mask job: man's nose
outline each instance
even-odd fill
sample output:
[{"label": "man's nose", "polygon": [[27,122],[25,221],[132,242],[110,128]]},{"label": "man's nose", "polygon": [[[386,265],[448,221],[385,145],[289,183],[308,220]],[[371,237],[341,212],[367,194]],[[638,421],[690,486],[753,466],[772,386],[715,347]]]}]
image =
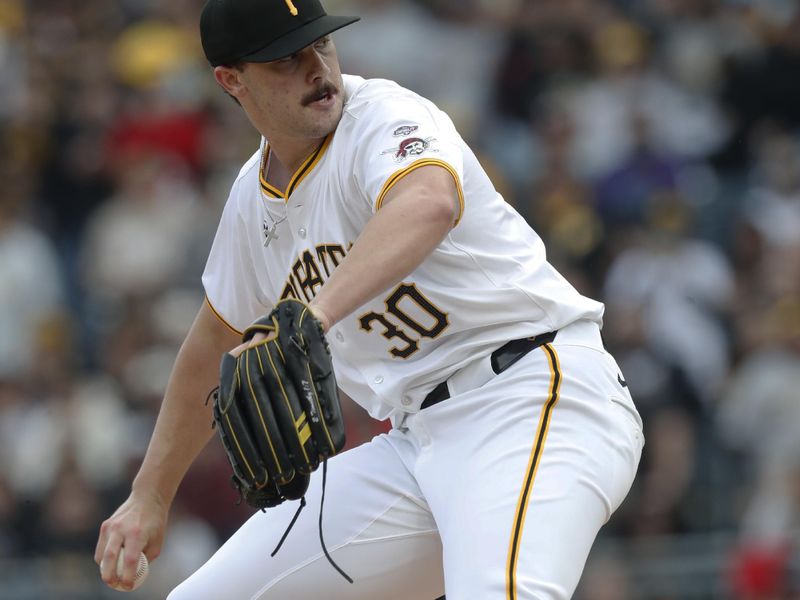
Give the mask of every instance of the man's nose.
[{"label": "man's nose", "polygon": [[326,58],[312,46],[305,50],[309,53],[304,58],[308,63],[308,72],[310,80],[313,81],[322,78],[326,78],[331,72],[331,70],[327,63]]}]

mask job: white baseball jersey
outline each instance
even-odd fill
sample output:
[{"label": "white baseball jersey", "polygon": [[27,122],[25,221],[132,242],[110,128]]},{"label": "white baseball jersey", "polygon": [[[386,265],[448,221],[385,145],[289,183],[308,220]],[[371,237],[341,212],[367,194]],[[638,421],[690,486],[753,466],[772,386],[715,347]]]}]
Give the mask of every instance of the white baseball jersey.
[{"label": "white baseball jersey", "polygon": [[240,331],[272,309],[277,301],[290,296],[309,302],[343,258],[393,186],[411,171],[426,165],[438,165],[450,172],[457,184],[461,212],[457,224],[433,253],[408,277],[335,325],[328,334],[339,386],[378,420],[417,410],[428,392],[468,363],[486,356],[507,341],[559,329],[582,318],[601,323],[603,305],[579,294],[546,260],[544,244],[518,213],[504,201],[448,117],[431,102],[387,80],[371,80],[345,75],[345,111],[337,128],[294,174],[286,190],[277,190],[260,176],[269,154],[268,142],[245,164],[233,186],[202,278],[210,306],[232,329]]},{"label": "white baseball jersey", "polygon": [[[448,118],[429,102],[389,81],[345,77],[346,101],[341,123],[292,178],[286,190],[277,190],[258,176],[270,153],[267,144],[242,168],[225,209],[203,279],[211,307],[233,328],[241,331],[285,296],[310,301],[343,258],[391,189],[403,176],[424,165],[439,165],[455,177],[461,205],[458,224],[411,275],[338,323],[329,334],[339,385],[376,418],[393,417],[393,429],[330,459],[327,479],[313,476],[305,500],[321,509],[325,479],[325,540],[335,561],[353,577],[352,585],[328,564],[317,541],[322,516],[288,502],[250,518],[205,565],[171,593],[168,600],[249,599],[430,600],[445,592],[448,600],[484,598],[568,600],[575,589],[596,534],[625,497],[636,472],[643,445],[642,424],[615,360],[604,350],[599,330],[603,306],[578,294],[547,262],[542,242],[520,216],[502,200]],[[559,333],[496,375],[486,357],[507,341],[554,330]],[[444,380],[450,397],[420,410],[423,397]],[[278,554],[271,553],[291,521],[293,529]]]}]

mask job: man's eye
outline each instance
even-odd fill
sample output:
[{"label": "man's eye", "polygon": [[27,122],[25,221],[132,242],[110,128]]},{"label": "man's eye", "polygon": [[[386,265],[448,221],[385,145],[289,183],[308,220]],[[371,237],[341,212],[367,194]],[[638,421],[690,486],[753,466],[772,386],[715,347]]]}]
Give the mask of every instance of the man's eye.
[{"label": "man's eye", "polygon": [[317,41],[315,45],[318,49],[323,49],[329,45],[330,39],[328,36]]}]

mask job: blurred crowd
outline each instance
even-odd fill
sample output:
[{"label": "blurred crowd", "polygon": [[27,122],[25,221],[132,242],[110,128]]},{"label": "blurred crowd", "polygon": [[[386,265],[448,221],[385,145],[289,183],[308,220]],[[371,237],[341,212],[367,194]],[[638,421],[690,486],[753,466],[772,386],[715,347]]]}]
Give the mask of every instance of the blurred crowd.
[{"label": "blurred crowd", "polygon": [[[434,100],[452,116],[506,198],[546,240],[550,259],[583,293],[606,302],[604,342],[617,357],[645,422],[646,449],[632,494],[605,530],[578,595],[584,600],[718,598],[785,600],[800,598],[797,537],[800,511],[800,6],[793,0],[326,0],[329,12],[361,14],[363,22],[334,36],[344,72],[393,79]],[[34,598],[47,576],[35,581],[19,565],[41,560],[61,583],[96,577],[91,560],[99,524],[125,496],[146,447],[172,360],[203,298],[200,275],[229,186],[259,140],[238,107],[217,88],[200,48],[196,25],[203,0],[0,0],[0,582],[0,599]],[[212,443],[193,467],[176,502],[163,558],[155,563],[147,597],[163,597],[165,590],[200,565],[248,514],[229,485],[229,469],[218,443]],[[642,589],[631,566],[630,550],[650,540],[721,533],[730,535],[714,585],[720,595],[691,595],[676,588]],[[347,403],[348,444],[356,445],[386,428]]]}]

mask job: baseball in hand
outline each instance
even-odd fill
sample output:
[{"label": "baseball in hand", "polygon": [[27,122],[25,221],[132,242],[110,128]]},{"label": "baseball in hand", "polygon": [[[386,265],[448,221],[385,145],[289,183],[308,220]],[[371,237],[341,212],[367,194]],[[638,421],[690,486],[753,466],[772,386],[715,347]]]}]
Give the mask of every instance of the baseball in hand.
[{"label": "baseball in hand", "polygon": [[[147,577],[149,570],[149,563],[144,553],[140,553],[132,589],[128,590],[116,585],[112,586],[115,589],[119,591],[132,591],[138,589]],[[117,577],[121,577],[123,572],[124,548],[121,548],[118,557],[116,568]]]}]

